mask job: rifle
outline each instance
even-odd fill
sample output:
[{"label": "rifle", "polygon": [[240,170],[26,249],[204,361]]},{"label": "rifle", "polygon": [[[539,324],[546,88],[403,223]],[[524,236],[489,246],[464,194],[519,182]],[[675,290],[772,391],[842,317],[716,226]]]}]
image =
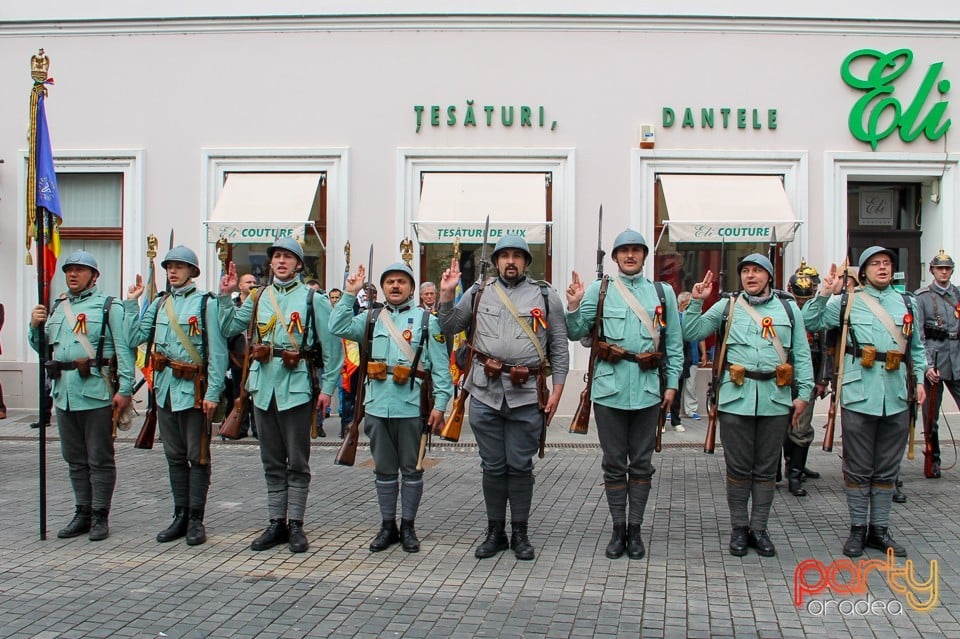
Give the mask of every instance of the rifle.
[{"label": "rifle", "polygon": [[[936,421],[938,412],[937,408],[941,401],[939,396],[942,386],[942,382],[930,383],[926,399],[927,405],[924,415],[924,448],[923,452],[924,458],[924,464],[923,468],[924,476],[929,478],[933,477],[933,452],[932,431],[933,425]],[[935,355],[935,362],[934,371],[939,374],[938,358],[939,354],[938,351]]]},{"label": "rifle", "polygon": [[580,395],[578,406],[575,412],[568,432],[578,434],[587,434],[592,406],[591,397],[593,377],[598,350],[598,344],[602,336],[602,328],[603,307],[608,281],[604,277],[603,260],[606,252],[602,249],[602,204],[599,211],[597,255],[597,279],[601,281],[595,321],[591,335],[590,353],[587,371],[584,376],[585,386]]},{"label": "rifle", "polygon": [[[365,399],[365,385],[366,371],[372,348],[373,326],[377,316],[373,309],[372,296],[368,293],[367,297],[368,303],[365,334],[363,342],[360,346],[360,358],[357,384],[354,414],[344,439],[335,457],[335,463],[339,465],[353,466],[355,462],[359,440],[359,426],[365,415],[364,405]],[[373,256],[373,247],[371,243],[367,271],[368,277],[372,270]]]},{"label": "rifle", "polygon": [[458,442],[461,434],[466,404],[469,394],[466,388],[465,383],[471,371],[474,358],[473,340],[475,336],[476,316],[478,304],[485,284],[486,272],[488,265],[487,255],[489,232],[489,214],[485,222],[480,261],[480,274],[479,283],[473,299],[473,312],[471,328],[465,345],[467,356],[461,371],[460,381],[458,385],[458,392],[453,404],[451,412],[439,434],[444,441]]},{"label": "rifle", "polygon": [[[841,320],[842,326],[840,339],[836,346],[834,361],[833,394],[828,412],[828,418],[822,448],[826,452],[832,452],[835,428],[835,422],[840,401],[844,367],[845,369],[845,352],[849,329],[849,323],[850,313],[854,302],[853,294],[847,291],[848,280],[849,258],[846,258],[843,265],[843,288],[842,299],[846,301],[843,316]],[[845,302],[841,302],[842,307]]]},{"label": "rifle", "polygon": [[[711,375],[711,380],[707,391],[708,413],[708,422],[704,445],[704,452],[710,454],[715,453],[716,430],[717,426],[719,403],[719,393],[723,370],[723,364],[725,359],[727,339],[729,335],[734,305],[733,298],[728,298],[730,304],[726,327],[719,349],[715,346],[715,355]],[[725,242],[722,237],[721,246],[720,263],[718,271],[718,294],[723,300],[723,281],[725,273]]]},{"label": "rifle", "polygon": [[261,291],[255,293],[250,324],[246,334],[246,345],[238,396],[234,401],[232,408],[222,423],[218,431],[219,436],[229,439],[239,439],[242,424],[246,415],[249,395],[245,387],[250,365],[250,356],[252,345],[251,337],[255,328]]},{"label": "rifle", "polygon": [[[148,387],[148,397],[144,423],[135,442],[135,448],[140,449],[152,449],[155,439],[157,424],[157,403],[154,385],[150,384]],[[146,361],[149,362],[153,348],[156,328],[156,322],[154,322],[150,332],[145,353]],[[157,296],[161,298],[158,305],[163,303],[163,296]]]},{"label": "rifle", "polygon": [[[418,458],[416,469],[417,472],[423,472],[424,468],[423,464],[426,456],[426,453],[431,444],[432,434],[432,430],[426,418],[430,414],[433,409],[433,390],[432,377],[428,376],[421,382],[421,416],[423,416]],[[415,378],[411,375],[411,384]],[[416,364],[412,368],[416,371]]]},{"label": "rifle", "polygon": [[[662,435],[665,428],[667,408],[664,407],[661,400],[661,405],[659,409],[657,423],[657,431],[655,447],[655,452],[662,452]],[[666,384],[664,367],[662,358],[659,372],[660,380],[660,396],[663,397],[666,389]]]},{"label": "rifle", "polygon": [[[917,415],[918,410],[916,390],[918,383],[912,360],[910,356],[910,347],[912,335],[907,335],[907,346],[905,350],[906,370],[907,397],[909,416],[909,439],[907,456],[908,460],[913,460],[915,456],[915,435]],[[908,313],[912,311],[909,306],[907,306]],[[926,430],[924,435],[926,439]]]}]

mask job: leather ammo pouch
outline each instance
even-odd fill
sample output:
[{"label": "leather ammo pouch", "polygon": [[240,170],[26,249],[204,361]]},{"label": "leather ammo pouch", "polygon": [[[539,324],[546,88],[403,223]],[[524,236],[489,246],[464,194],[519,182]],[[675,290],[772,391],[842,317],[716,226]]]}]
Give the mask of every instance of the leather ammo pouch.
[{"label": "leather ammo pouch", "polygon": [[861,366],[865,368],[872,368],[875,362],[877,351],[875,346],[870,345],[866,345],[861,348]]},{"label": "leather ammo pouch", "polygon": [[44,365],[48,379],[49,378],[52,380],[56,380],[61,377],[61,373],[60,362],[53,360],[49,360],[44,363]]},{"label": "leather ammo pouch", "polygon": [[367,362],[366,376],[367,374],[368,379],[382,381],[387,379],[387,367],[385,362],[378,361]]},{"label": "leather ammo pouch", "polygon": [[894,371],[899,369],[904,355],[898,351],[886,351],[885,366],[885,370],[890,371]]},{"label": "leather ammo pouch", "polygon": [[613,364],[619,362],[625,356],[626,352],[624,348],[602,341],[598,343],[597,355],[599,359]]},{"label": "leather ammo pouch", "polygon": [[776,367],[776,385],[779,387],[788,386],[792,384],[793,380],[793,366],[788,363],[782,363]]},{"label": "leather ammo pouch", "polygon": [[155,352],[151,354],[151,365],[154,371],[158,372],[162,372],[166,368],[170,361],[168,358],[160,353]]},{"label": "leather ammo pouch", "polygon": [[730,364],[728,367],[728,371],[730,379],[736,386],[743,386],[746,373],[746,369],[744,366],[736,364]]},{"label": "leather ammo pouch", "polygon": [[393,367],[392,378],[393,382],[397,384],[405,384],[409,381],[412,371],[411,367],[397,364]]},{"label": "leather ammo pouch", "polygon": [[256,343],[251,346],[250,354],[251,358],[262,363],[270,359],[272,355],[272,347],[266,344],[260,343]]},{"label": "leather ammo pouch", "polygon": [[662,353],[658,351],[653,351],[649,352],[639,353],[636,356],[636,360],[640,368],[645,371],[652,370],[658,368],[660,362],[662,357]]},{"label": "leather ammo pouch", "polygon": [[502,362],[493,358],[487,357],[483,364],[484,373],[487,378],[494,379],[499,378],[502,372],[503,366]]},{"label": "leather ammo pouch", "polygon": [[91,366],[96,360],[89,359],[85,358],[75,360],[75,365],[79,376],[84,379],[89,377],[91,373]]},{"label": "leather ammo pouch", "polygon": [[281,359],[284,367],[290,370],[296,369],[300,361],[301,355],[298,350],[291,350],[285,349],[281,351]]},{"label": "leather ammo pouch", "polygon": [[170,360],[169,363],[172,373],[175,378],[190,381],[200,377],[200,367],[195,365],[182,363],[174,360]]},{"label": "leather ammo pouch", "polygon": [[530,374],[530,369],[526,366],[518,365],[510,368],[509,370],[511,383],[515,386],[522,386],[529,380]]}]

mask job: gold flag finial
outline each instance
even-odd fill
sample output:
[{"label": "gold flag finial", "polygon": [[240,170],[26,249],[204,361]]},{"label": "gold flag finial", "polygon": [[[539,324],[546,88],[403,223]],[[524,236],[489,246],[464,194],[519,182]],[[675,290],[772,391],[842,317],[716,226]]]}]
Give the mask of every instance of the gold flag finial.
[{"label": "gold flag finial", "polygon": [[409,237],[407,237],[402,241],[400,243],[401,255],[403,260],[407,267],[412,267],[413,249],[413,243]]},{"label": "gold flag finial", "polygon": [[153,234],[149,234],[147,237],[147,248],[146,255],[148,259],[155,259],[157,255],[158,243],[157,237]]},{"label": "gold flag finial", "polygon": [[40,48],[37,54],[31,57],[31,76],[35,83],[41,84],[47,81],[50,61],[43,48]]},{"label": "gold flag finial", "polygon": [[456,237],[453,244],[453,258],[459,262],[461,255],[460,242],[460,238]]}]

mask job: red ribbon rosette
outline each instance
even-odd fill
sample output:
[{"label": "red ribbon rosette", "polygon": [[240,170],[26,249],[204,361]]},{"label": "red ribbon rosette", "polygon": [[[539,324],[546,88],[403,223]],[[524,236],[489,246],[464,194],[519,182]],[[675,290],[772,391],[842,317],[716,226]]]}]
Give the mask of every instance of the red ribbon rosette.
[{"label": "red ribbon rosette", "polygon": [[960,303],[959,301],[955,307],[954,312],[956,318],[960,318]]},{"label": "red ribbon rosette", "polygon": [[767,316],[762,319],[762,337],[771,339],[776,337],[776,333],[773,327],[773,321],[772,317]]},{"label": "red ribbon rosette", "polygon": [[199,324],[199,320],[197,316],[192,316],[188,319],[189,331],[189,336],[197,336],[201,335]]},{"label": "red ribbon rosette", "polygon": [[662,305],[658,305],[655,309],[654,324],[656,328],[660,328],[665,327],[664,312]]},{"label": "red ribbon rosette", "polygon": [[914,320],[913,316],[909,312],[903,316],[903,326],[902,331],[904,335],[908,337],[912,334],[913,330],[913,324]]},{"label": "red ribbon rosette", "polygon": [[543,309],[537,308],[533,308],[531,311],[531,315],[533,319],[533,329],[535,333],[541,327],[546,330],[549,327],[544,317]]},{"label": "red ribbon rosette", "polygon": [[409,329],[404,329],[406,330],[402,331],[402,336],[407,343],[410,343],[412,339],[412,331]]},{"label": "red ribbon rosette", "polygon": [[87,334],[86,313],[79,313],[76,317],[76,322],[74,327],[73,332],[77,334]]},{"label": "red ribbon rosette", "polygon": [[301,334],[303,333],[303,327],[301,321],[299,312],[295,311],[290,314],[290,321],[287,328],[288,333],[291,334],[295,331]]}]

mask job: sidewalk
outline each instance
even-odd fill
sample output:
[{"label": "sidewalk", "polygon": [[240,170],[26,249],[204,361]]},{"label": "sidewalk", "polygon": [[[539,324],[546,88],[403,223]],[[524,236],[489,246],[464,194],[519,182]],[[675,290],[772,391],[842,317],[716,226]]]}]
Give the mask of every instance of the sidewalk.
[{"label": "sidewalk", "polygon": [[[478,459],[466,428],[460,446],[437,446],[430,456],[424,501],[417,523],[423,550],[411,556],[398,547],[373,555],[366,548],[379,525],[369,451],[361,448],[355,468],[334,466],[336,438],[313,447],[313,478],[306,527],[312,548],[298,556],[281,547],[255,554],[248,547],[266,523],[265,489],[255,440],[213,444],[214,476],[206,519],[209,541],[200,547],[155,543],[153,536],[168,523],[172,509],[162,450],[134,450],[132,430],[117,443],[119,474],[108,541],[58,540],[55,532],[68,521],[74,508],[57,442],[47,443],[48,540],[38,540],[37,431],[29,428],[30,414],[18,413],[0,423],[0,513],[0,635],[19,638],[128,637],[157,638],[241,637],[769,637],[960,636],[960,533],[947,521],[956,514],[959,471],[948,471],[940,482],[921,478],[921,458],[903,464],[908,503],[895,506],[892,524],[896,538],[907,546],[917,577],[926,580],[932,559],[938,562],[939,601],[928,613],[913,610],[876,569],[868,578],[869,594],[855,596],[826,592],[807,597],[823,606],[794,605],[794,572],[799,562],[813,557],[827,564],[837,559],[848,528],[837,455],[812,450],[810,463],[824,478],[806,483],[811,496],[797,500],[780,485],[769,527],[779,556],[763,560],[753,552],[739,559],[726,553],[729,530],[724,492],[722,447],[712,456],[701,451],[705,422],[686,421],[687,433],[667,431],[644,527],[648,556],[641,560],[608,560],[602,554],[610,533],[593,424],[587,436],[570,435],[562,418],[551,428],[545,459],[539,460],[530,535],[538,553],[533,562],[518,562],[509,551],[482,562],[472,556],[485,524]],[[868,597],[888,607],[880,613],[844,614],[846,608]],[[952,459],[951,443],[944,442],[945,463]],[[883,559],[871,550],[865,558]]]}]

